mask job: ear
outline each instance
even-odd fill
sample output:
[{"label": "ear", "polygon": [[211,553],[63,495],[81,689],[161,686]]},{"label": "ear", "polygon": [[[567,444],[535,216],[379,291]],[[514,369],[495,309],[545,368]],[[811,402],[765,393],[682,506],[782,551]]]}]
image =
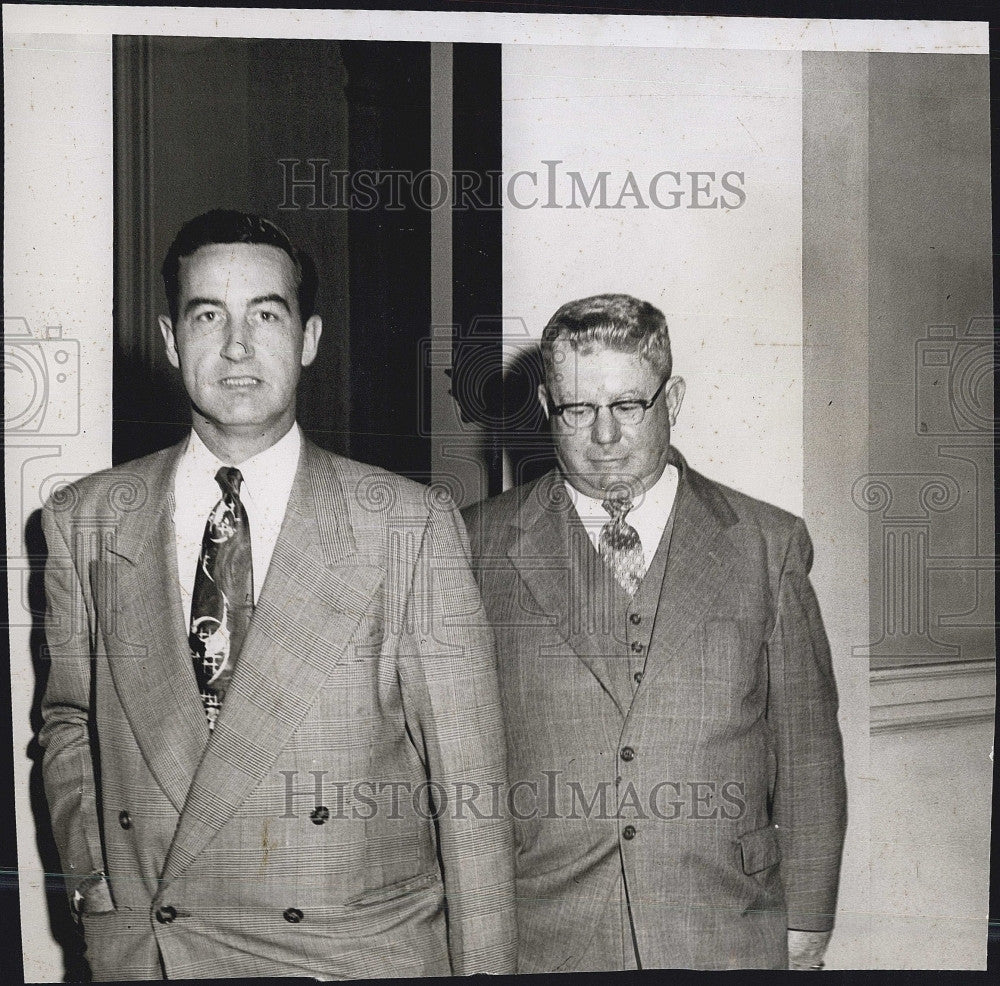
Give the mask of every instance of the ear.
[{"label": "ear", "polygon": [[684,379],[678,376],[674,376],[668,382],[666,386],[664,395],[668,410],[670,422],[671,426],[675,425],[677,420],[686,390],[686,385]]},{"label": "ear", "polygon": [[180,368],[180,360],[176,344],[176,340],[171,319],[169,317],[161,315],[158,319],[159,326],[164,340],[166,356],[173,367]]},{"label": "ear", "polygon": [[550,417],[549,410],[549,402],[547,389],[544,383],[539,383],[537,391],[537,398],[546,419],[547,421]]},{"label": "ear", "polygon": [[312,364],[317,354],[319,341],[322,333],[322,320],[318,315],[312,315],[306,322],[304,329],[304,335],[301,359],[301,366],[306,367]]}]

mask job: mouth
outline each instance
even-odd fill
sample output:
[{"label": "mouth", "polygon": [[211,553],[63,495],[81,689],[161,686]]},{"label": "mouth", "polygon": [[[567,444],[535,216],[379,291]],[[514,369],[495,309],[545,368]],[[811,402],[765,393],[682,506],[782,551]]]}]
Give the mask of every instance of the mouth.
[{"label": "mouth", "polygon": [[233,376],[223,378],[219,381],[219,385],[224,389],[239,390],[251,389],[262,384],[263,381],[258,378],[251,376]]}]

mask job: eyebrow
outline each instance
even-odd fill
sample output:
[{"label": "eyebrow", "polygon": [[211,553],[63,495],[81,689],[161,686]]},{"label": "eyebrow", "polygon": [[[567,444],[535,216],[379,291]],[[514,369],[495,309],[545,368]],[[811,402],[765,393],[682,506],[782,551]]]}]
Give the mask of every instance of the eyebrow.
[{"label": "eyebrow", "polygon": [[[218,299],[207,297],[193,297],[187,301],[182,312],[186,315],[199,306],[225,307],[224,302]],[[256,296],[249,301],[250,306],[268,303],[274,303],[279,305],[291,314],[291,309],[285,298],[279,294],[272,293],[266,295]]]},{"label": "eyebrow", "polygon": [[193,297],[186,302],[183,309],[183,314],[187,314],[193,309],[203,305],[210,306],[223,307],[222,302],[216,299],[205,297]]},{"label": "eyebrow", "polygon": [[274,303],[279,305],[284,308],[287,312],[291,312],[290,306],[285,298],[281,294],[272,293],[270,294],[256,297],[250,300],[250,305],[256,305],[266,303]]}]

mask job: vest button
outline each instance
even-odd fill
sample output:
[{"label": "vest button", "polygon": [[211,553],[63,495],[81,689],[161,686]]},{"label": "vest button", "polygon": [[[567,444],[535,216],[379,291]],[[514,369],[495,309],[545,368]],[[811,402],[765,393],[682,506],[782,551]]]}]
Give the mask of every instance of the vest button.
[{"label": "vest button", "polygon": [[303,919],[303,912],[297,908],[288,908],[283,912],[283,916],[286,921],[290,923],[300,923]]},{"label": "vest button", "polygon": [[638,684],[642,682],[643,676],[643,671],[637,671],[633,676],[635,683]]},{"label": "vest button", "polygon": [[631,825],[627,825],[623,830],[622,835],[625,840],[631,840],[635,837],[636,833],[635,827]]},{"label": "vest button", "polygon": [[310,814],[310,818],[313,823],[317,825],[322,825],[330,818],[330,812],[328,807],[320,805],[314,808]]},{"label": "vest button", "polygon": [[175,908],[169,905],[165,905],[158,908],[155,913],[156,920],[162,924],[168,924],[173,922],[177,916],[177,912]]},{"label": "vest button", "polygon": [[620,755],[622,760],[628,762],[633,760],[635,756],[635,752],[633,748],[629,746],[626,746],[621,750]]},{"label": "vest button", "polygon": [[639,641],[633,641],[631,644],[631,650],[636,653],[641,653],[644,649],[644,645]]},{"label": "vest button", "polygon": [[118,819],[121,827],[126,830],[130,829],[132,824],[130,816],[128,811],[122,810],[119,814]]},{"label": "vest button", "polygon": [[630,621],[633,625],[637,625],[641,623],[641,615],[636,612],[632,612],[629,617]]}]

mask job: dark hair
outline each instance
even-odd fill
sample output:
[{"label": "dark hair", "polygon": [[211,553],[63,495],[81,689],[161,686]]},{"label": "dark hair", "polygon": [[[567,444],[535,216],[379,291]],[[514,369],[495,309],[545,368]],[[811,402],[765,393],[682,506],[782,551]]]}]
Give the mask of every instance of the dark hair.
[{"label": "dark hair", "polygon": [[318,279],[315,265],[309,254],[293,245],[283,230],[269,220],[256,215],[225,209],[213,209],[186,222],[175,237],[168,250],[161,269],[170,317],[176,323],[178,310],[180,258],[192,255],[202,246],[213,244],[240,243],[271,245],[283,250],[292,261],[298,277],[297,298],[300,316],[303,322],[314,314]]},{"label": "dark hair", "polygon": [[557,310],[543,330],[541,341],[541,350],[547,379],[553,370],[553,347],[556,342],[565,342],[575,350],[585,349],[594,344],[624,352],[633,353],[649,361],[665,377],[669,377],[673,365],[667,323],[662,312],[649,303],[625,294],[602,294],[566,303]]}]

